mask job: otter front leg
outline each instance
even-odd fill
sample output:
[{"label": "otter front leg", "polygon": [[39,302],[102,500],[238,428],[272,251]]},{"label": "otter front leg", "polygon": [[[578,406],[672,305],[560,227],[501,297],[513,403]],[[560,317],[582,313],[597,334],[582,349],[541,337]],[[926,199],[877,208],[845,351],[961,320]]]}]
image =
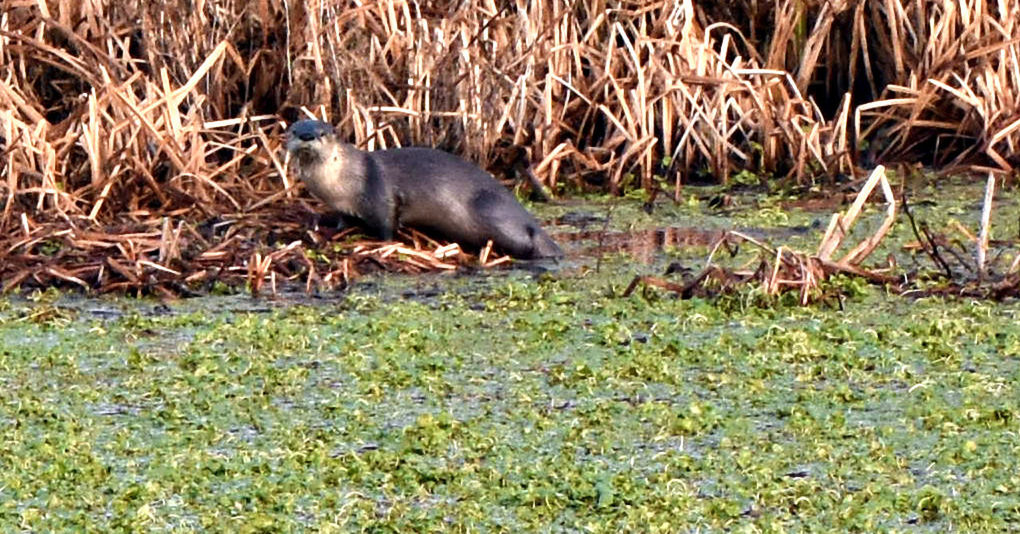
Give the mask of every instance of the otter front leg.
[{"label": "otter front leg", "polygon": [[313,218],[315,228],[327,228],[332,229],[338,232],[342,231],[353,226],[360,226],[361,222],[360,219],[352,215],[342,213],[340,212],[331,211],[324,213],[316,213]]},{"label": "otter front leg", "polygon": [[376,234],[383,240],[390,241],[394,239],[394,234],[395,228],[391,221],[386,220],[377,226]]},{"label": "otter front leg", "polygon": [[392,240],[398,224],[397,216],[399,200],[394,197],[395,190],[384,180],[379,168],[371,157],[367,157],[363,188],[359,199],[360,203],[359,207],[362,212],[364,221],[376,235],[385,240]]},{"label": "otter front leg", "polygon": [[361,219],[353,215],[345,214],[341,213],[337,218],[335,228],[338,232],[355,226],[360,226],[362,223]]},{"label": "otter front leg", "polygon": [[373,206],[376,208],[368,210],[363,214],[361,218],[367,231],[372,234],[383,240],[393,240],[397,225],[395,211],[387,204]]}]

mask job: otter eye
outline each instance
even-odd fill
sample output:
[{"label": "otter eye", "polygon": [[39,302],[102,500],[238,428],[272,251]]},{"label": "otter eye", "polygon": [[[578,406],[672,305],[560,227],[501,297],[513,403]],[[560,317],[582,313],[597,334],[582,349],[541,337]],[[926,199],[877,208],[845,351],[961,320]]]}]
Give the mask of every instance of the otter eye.
[{"label": "otter eye", "polygon": [[328,124],[321,121],[313,120],[303,120],[295,123],[288,129],[288,135],[293,139],[308,142],[323,138],[333,133],[333,128]]}]

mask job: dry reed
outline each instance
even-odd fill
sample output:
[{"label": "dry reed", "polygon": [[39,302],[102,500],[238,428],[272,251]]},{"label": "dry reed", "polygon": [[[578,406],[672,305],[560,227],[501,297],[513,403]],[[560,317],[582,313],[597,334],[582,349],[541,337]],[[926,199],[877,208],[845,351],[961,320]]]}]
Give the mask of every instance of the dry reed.
[{"label": "dry reed", "polygon": [[[1020,137],[1017,0],[996,3],[933,1],[835,2],[782,0],[768,7],[738,2],[699,5],[688,0],[653,1],[437,2],[382,0],[377,2],[238,0],[111,2],[0,0],[0,194],[0,275],[5,287],[62,282],[94,288],[153,288],[148,279],[188,281],[201,270],[193,261],[212,251],[232,258],[219,269],[271,276],[281,258],[324,238],[303,236],[300,247],[255,253],[266,232],[281,232],[278,214],[311,211],[284,171],[279,149],[283,122],[310,111],[328,118],[365,149],[416,143],[446,148],[499,171],[506,147],[525,149],[535,176],[554,193],[571,188],[670,190],[677,196],[685,182],[704,172],[723,182],[738,169],[805,182],[827,174],[854,172],[857,146],[868,143],[865,159],[918,158],[936,164],[1010,171]],[[202,229],[226,220],[260,222],[244,239],[221,235],[200,238]],[[354,261],[354,247],[346,247],[342,259]]]}]

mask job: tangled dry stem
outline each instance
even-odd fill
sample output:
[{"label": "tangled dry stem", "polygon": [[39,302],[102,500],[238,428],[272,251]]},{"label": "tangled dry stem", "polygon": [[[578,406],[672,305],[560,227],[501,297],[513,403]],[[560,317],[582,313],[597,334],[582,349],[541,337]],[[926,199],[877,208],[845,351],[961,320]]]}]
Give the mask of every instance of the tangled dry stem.
[{"label": "tangled dry stem", "polygon": [[[998,300],[1020,297],[1020,254],[1016,254],[1012,263],[1004,269],[997,261],[988,261],[990,218],[993,207],[995,177],[989,174],[978,237],[961,228],[965,242],[973,243],[974,250],[955,251],[944,235],[921,231],[910,213],[906,198],[896,199],[882,165],[874,169],[846,213],[834,213],[816,252],[812,254],[794,251],[784,246],[774,247],[736,231],[727,232],[714,243],[704,270],[680,284],[652,276],[636,276],[622,294],[626,298],[643,285],[669,290],[684,298],[719,295],[752,285],[759,287],[762,294],[772,297],[792,291],[798,292],[799,304],[805,305],[834,296],[825,290],[824,284],[838,274],[858,278],[900,294],[915,296],[945,295]],[[863,263],[886,237],[896,220],[898,205],[902,205],[918,240],[909,247],[923,250],[932,261],[932,271],[896,272],[894,264],[878,267],[867,267]],[[886,209],[885,217],[874,233],[860,241],[837,261],[832,256],[842,246],[876,187],[881,187]],[[712,261],[719,249],[747,242],[762,250],[754,270],[729,269]],[[952,252],[953,261],[946,259],[940,250]],[[974,265],[965,258],[971,251],[975,259]],[[940,280],[938,284],[920,284],[929,280]]]}]

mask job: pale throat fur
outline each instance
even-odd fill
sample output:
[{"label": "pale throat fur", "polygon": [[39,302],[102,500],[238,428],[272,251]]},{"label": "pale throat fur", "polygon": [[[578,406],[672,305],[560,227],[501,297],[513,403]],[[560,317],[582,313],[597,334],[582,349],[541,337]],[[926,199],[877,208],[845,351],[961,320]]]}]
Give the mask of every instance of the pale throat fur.
[{"label": "pale throat fur", "polygon": [[298,167],[298,175],[313,195],[321,200],[334,210],[350,215],[362,216],[359,204],[364,191],[365,184],[363,154],[352,146],[327,137],[306,143],[296,152]]}]

